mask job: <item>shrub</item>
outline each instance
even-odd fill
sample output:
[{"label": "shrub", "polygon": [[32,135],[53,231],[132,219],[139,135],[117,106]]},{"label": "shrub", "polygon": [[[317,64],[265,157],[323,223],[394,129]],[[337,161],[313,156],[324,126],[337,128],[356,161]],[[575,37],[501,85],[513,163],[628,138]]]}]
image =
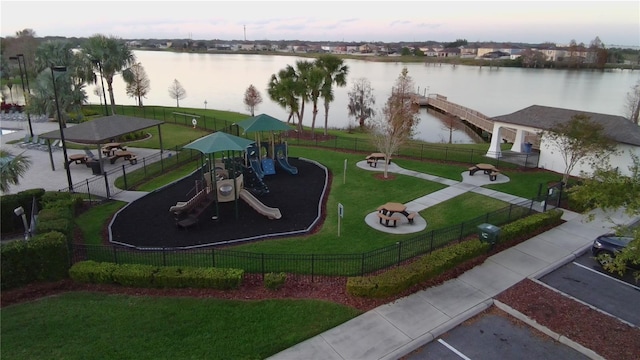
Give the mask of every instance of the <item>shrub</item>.
[{"label": "shrub", "polygon": [[280,288],[285,284],[287,276],[286,273],[282,272],[280,273],[268,273],[264,275],[264,286],[268,289],[272,290],[276,290]]},{"label": "shrub", "polygon": [[66,237],[62,233],[56,232],[50,232],[35,236],[28,241],[14,241],[0,247],[0,252],[2,275],[1,285],[2,289],[8,289],[21,286],[38,281],[56,281],[67,277],[69,266],[67,243]]},{"label": "shrub", "polygon": [[397,294],[419,283],[439,275],[461,263],[486,253],[491,245],[475,240],[470,240],[443,248],[434,251],[405,266],[398,267],[374,276],[364,277],[350,277],[347,282],[347,291],[350,295],[372,298],[382,298]]},{"label": "shrub", "polygon": [[111,275],[114,283],[124,286],[133,287],[151,287],[154,274],[157,269],[156,267],[151,265],[131,264],[121,264],[115,268]]},{"label": "shrub", "polygon": [[114,263],[98,262],[90,260],[75,263],[69,270],[69,276],[75,281],[83,283],[104,284],[109,284],[113,283],[112,273],[117,269],[118,265]]},{"label": "shrub", "polygon": [[235,269],[178,267],[174,266],[166,267],[158,267],[150,265],[103,263],[92,261],[83,261],[73,265],[69,271],[70,277],[75,281],[87,283],[116,284],[135,287],[194,288],[234,289],[240,287],[244,274],[243,270]]}]

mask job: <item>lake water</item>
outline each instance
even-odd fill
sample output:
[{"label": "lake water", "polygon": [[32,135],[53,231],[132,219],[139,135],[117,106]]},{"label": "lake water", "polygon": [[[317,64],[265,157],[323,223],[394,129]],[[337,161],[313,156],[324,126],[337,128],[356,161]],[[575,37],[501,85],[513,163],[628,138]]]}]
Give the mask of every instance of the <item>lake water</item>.
[{"label": "lake water", "polygon": [[[362,77],[367,78],[372,84],[378,110],[382,107],[403,67],[407,67],[420,93],[438,93],[456,103],[478,111],[490,117],[508,114],[533,105],[548,106],[625,116],[626,95],[640,78],[640,71],[620,70],[605,71],[576,71],[539,69],[474,67],[476,66],[428,65],[420,63],[377,62],[350,59],[344,61],[349,67],[346,87],[335,88],[335,101],[331,103],[329,114],[329,128],[343,128],[356,123],[349,118],[347,110],[348,94],[354,79]],[[262,93],[263,101],[256,110],[256,114],[265,113],[285,121],[288,115],[285,110],[269,99],[266,89],[271,75],[303,58],[291,56],[230,54],[203,54],[148,51],[134,51],[137,61],[141,63],[150,78],[150,92],[144,101],[144,105],[175,106],[177,102],[169,96],[168,88],[176,78],[188,92],[186,98],[180,101],[180,106],[203,108],[216,109],[248,113],[243,103],[244,92],[251,83]],[[448,142],[449,132],[437,116],[422,109],[416,138],[431,142]],[[135,105],[135,100],[126,96],[123,79],[119,75],[114,78],[115,99],[117,104]],[[473,137],[465,133],[465,127],[459,127],[453,134],[453,142],[466,143],[474,142]],[[321,105],[317,117],[316,128],[324,127],[324,109]],[[100,99],[93,94],[94,86],[89,86],[87,92],[91,103],[100,103]],[[303,125],[311,126],[311,106],[307,105]]]}]

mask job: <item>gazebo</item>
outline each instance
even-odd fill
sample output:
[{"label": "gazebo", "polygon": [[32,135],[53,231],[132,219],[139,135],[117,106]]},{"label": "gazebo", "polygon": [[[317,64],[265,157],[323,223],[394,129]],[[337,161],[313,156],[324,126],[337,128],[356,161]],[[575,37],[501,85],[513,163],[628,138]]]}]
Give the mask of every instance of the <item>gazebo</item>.
[{"label": "gazebo", "polygon": [[[163,151],[162,138],[160,126],[164,121],[119,115],[111,115],[84,122],[74,126],[62,129],[65,141],[86,144],[96,145],[98,154],[101,173],[104,171],[102,160],[102,153],[101,149],[102,145],[119,136],[157,126],[158,130],[161,154]],[[55,171],[55,168],[50,143],[52,139],[62,139],[59,129],[39,135],[40,137],[48,140],[49,146],[49,153],[52,170]],[[68,159],[66,157],[63,162],[68,163]]]}]

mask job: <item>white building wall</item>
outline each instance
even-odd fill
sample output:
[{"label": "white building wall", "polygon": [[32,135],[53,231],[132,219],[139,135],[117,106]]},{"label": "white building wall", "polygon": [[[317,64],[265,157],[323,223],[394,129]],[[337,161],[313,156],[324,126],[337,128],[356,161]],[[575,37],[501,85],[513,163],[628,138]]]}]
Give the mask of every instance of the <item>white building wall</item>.
[{"label": "white building wall", "polygon": [[[562,174],[563,174],[566,166],[558,150],[542,137],[540,148],[539,167]],[[631,153],[635,154],[636,156],[640,156],[640,147],[623,144],[619,144],[617,147],[619,154],[610,156],[609,163],[614,167],[618,167],[622,174],[630,177],[629,167],[632,163]],[[593,170],[588,161],[584,163],[576,165],[570,175],[575,176],[580,176],[581,172],[585,172],[587,174],[591,174]]]}]

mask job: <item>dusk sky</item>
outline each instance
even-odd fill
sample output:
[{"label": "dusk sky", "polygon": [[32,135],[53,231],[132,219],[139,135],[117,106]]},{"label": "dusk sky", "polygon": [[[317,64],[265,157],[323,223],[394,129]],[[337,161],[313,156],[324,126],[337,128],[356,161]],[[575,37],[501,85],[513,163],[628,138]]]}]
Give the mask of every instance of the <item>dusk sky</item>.
[{"label": "dusk sky", "polygon": [[246,36],[246,40],[290,40],[367,42],[422,41],[431,40],[449,42],[454,40],[539,43],[548,42],[568,44],[571,39],[587,44],[597,36],[608,46],[615,45],[640,46],[640,1],[446,1],[303,1],[158,1],[1,1],[0,3],[1,21],[1,37],[14,36],[17,31],[27,28],[33,29],[38,36],[88,37],[95,34],[111,35],[125,39],[160,39],[191,38],[195,40],[243,40]]}]

